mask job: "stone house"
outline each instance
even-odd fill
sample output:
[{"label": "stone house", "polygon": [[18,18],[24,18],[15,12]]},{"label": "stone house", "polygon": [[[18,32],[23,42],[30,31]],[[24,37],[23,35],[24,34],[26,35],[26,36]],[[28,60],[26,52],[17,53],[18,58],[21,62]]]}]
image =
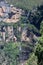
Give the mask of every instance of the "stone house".
[{"label": "stone house", "polygon": [[6,42],[12,41],[15,40],[16,42],[17,39],[14,34],[13,26],[11,25],[7,25],[9,26],[0,26],[0,40],[2,40]]}]

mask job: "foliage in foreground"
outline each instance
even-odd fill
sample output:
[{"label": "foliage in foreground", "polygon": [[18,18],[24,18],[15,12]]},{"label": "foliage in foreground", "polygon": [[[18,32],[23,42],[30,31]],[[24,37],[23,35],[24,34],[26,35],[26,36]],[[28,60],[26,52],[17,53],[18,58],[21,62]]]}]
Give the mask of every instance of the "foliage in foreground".
[{"label": "foliage in foreground", "polygon": [[27,64],[25,65],[37,65],[37,57],[33,54],[35,53],[31,54],[31,56],[27,62]]},{"label": "foliage in foreground", "polygon": [[37,56],[38,60],[37,64],[38,62],[38,65],[43,65],[43,35],[39,40],[38,45],[37,43],[35,55]]},{"label": "foliage in foreground", "polygon": [[0,49],[0,65],[4,64],[9,65],[16,65],[17,62],[18,64],[17,60],[19,52],[19,47],[18,49],[19,42],[18,44],[16,43],[8,43],[7,45],[6,43],[3,49]]}]

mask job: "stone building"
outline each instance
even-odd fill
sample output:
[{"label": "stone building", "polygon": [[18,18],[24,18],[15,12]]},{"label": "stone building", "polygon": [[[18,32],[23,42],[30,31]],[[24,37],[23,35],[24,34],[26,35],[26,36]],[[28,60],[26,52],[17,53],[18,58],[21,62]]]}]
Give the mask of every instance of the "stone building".
[{"label": "stone building", "polygon": [[13,26],[12,25],[4,26],[2,26],[4,25],[0,26],[0,39],[7,42],[12,41],[13,41],[14,35],[13,30]]},{"label": "stone building", "polygon": [[[22,13],[22,9],[17,8],[8,4],[9,3],[5,3],[7,2],[3,0],[3,1],[0,2],[0,19],[1,17],[3,22],[12,23],[10,22],[14,23],[18,22],[20,19]],[[1,18],[0,20],[1,22]]]}]

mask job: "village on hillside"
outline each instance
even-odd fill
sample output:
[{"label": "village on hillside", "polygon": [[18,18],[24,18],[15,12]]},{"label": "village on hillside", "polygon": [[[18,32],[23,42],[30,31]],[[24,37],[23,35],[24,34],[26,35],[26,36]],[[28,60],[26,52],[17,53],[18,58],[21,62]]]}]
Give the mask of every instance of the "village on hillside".
[{"label": "village on hillside", "polygon": [[10,22],[17,23],[15,22],[19,21],[20,17],[22,13],[22,9],[17,8],[12,5],[13,4],[9,5],[6,1],[1,1],[0,4],[0,21],[2,21],[8,23],[12,23]]},{"label": "village on hillside", "polygon": [[[9,5],[6,1],[1,0],[3,1],[0,1],[0,23],[4,22],[9,24],[10,23],[17,23],[20,19],[22,13],[22,9],[17,8],[12,5],[13,4]],[[13,25],[9,25],[5,26],[6,25],[0,25],[0,41],[6,41],[7,42],[11,40],[13,41],[14,38],[14,41],[17,41],[17,39],[14,34]]]},{"label": "village on hillside", "polygon": [[[43,4],[38,5],[38,1],[39,2],[42,0],[37,1],[39,0],[32,0],[34,1],[30,0],[0,0],[0,65],[43,65]],[[35,2],[37,5],[38,6],[35,6]],[[30,10],[31,5],[32,7]],[[33,3],[34,6],[32,6]]]},{"label": "village on hillside", "polygon": [[[7,41],[5,42],[13,41],[17,41],[18,40],[14,33],[14,30],[15,31],[13,26],[12,23],[13,23],[14,24],[18,22],[19,23],[21,16],[23,16],[25,14],[24,10],[21,9],[13,6],[12,3],[10,6],[10,3],[9,5],[7,1],[3,0],[1,1],[0,2],[0,41]],[[22,30],[20,26],[18,26],[17,29],[20,33],[21,31],[21,36],[20,34],[21,38],[20,37],[21,41],[25,41],[32,42],[32,39],[35,39],[33,38],[37,39],[36,35],[33,35],[35,34],[29,31],[29,37],[27,37],[27,30]],[[1,23],[5,23],[9,25],[4,25],[6,24],[2,25],[4,24],[1,25]],[[11,25],[8,24],[10,24],[11,22]],[[16,33],[17,33],[17,31],[15,32]],[[18,35],[18,36],[19,36],[20,35]],[[16,35],[17,35],[17,34],[16,34]]]}]

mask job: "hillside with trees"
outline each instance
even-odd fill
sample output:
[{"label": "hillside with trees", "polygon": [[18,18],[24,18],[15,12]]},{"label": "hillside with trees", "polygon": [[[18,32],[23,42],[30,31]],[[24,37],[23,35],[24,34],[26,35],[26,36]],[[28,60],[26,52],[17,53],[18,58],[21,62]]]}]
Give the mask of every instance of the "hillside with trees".
[{"label": "hillside with trees", "polygon": [[[43,1],[43,0],[5,0],[7,1],[1,0],[3,1],[0,0],[1,5],[0,6],[0,65],[43,65],[43,3],[42,5]],[[20,15],[19,19],[15,24],[16,19],[15,21],[15,15],[17,18],[17,20],[20,13]],[[8,21],[8,22],[7,21],[7,20],[6,21],[3,19],[8,19],[10,19],[10,22],[11,23],[8,23],[9,22],[9,20]],[[8,14],[5,16],[1,15],[1,13],[6,14]],[[14,16],[12,19],[13,14]],[[5,11],[8,10],[7,12]],[[17,13],[17,17],[16,15]],[[6,16],[8,15],[8,17]],[[3,12],[4,11],[6,12]]]}]

